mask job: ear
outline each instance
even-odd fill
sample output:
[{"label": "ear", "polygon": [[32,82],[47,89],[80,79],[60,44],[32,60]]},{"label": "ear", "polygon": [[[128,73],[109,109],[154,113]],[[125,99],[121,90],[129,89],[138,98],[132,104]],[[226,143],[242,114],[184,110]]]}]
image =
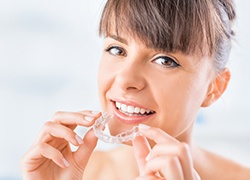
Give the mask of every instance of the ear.
[{"label": "ear", "polygon": [[231,73],[229,69],[227,68],[225,68],[221,73],[216,76],[214,80],[210,83],[206,96],[206,97],[203,102],[201,106],[203,107],[207,107],[209,106],[218,99],[219,99],[226,89],[231,77]]}]

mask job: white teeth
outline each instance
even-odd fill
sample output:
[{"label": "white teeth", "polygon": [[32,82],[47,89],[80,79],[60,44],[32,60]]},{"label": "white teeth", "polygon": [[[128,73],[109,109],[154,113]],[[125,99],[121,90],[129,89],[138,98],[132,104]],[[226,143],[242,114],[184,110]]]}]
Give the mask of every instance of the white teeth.
[{"label": "white teeth", "polygon": [[127,106],[124,104],[121,105],[121,110],[125,112],[127,111]]},{"label": "white teeth", "polygon": [[147,111],[146,110],[142,108],[141,107],[140,113],[143,114]]},{"label": "white teeth", "polygon": [[121,107],[121,103],[117,102],[116,103],[116,107],[120,109]]},{"label": "white teeth", "polygon": [[139,113],[140,112],[140,108],[138,107],[137,106],[134,110],[134,113]]},{"label": "white teeth", "polygon": [[128,106],[127,111],[129,113],[133,113],[134,111],[134,107],[132,106]]},{"label": "white teeth", "polygon": [[124,104],[122,104],[118,102],[115,103],[117,108],[124,112],[129,113],[131,113],[142,114],[142,115],[146,113],[148,114],[150,113],[154,113],[154,111],[152,110],[148,110],[143,108],[135,107],[130,105],[128,106]]}]

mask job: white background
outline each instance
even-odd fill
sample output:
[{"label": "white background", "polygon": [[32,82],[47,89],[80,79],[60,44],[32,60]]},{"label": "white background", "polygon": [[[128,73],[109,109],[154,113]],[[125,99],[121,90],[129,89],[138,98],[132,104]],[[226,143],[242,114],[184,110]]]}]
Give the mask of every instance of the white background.
[{"label": "white background", "polygon": [[[49,120],[55,111],[77,111],[85,109],[101,110],[98,103],[96,84],[96,75],[99,58],[101,53],[102,41],[98,36],[98,21],[104,1],[100,0],[39,0],[0,0],[0,123],[0,179],[8,180],[13,179],[21,179],[21,173],[19,165],[20,158],[28,149],[45,121]],[[249,108],[250,72],[250,51],[249,47],[250,37],[250,30],[249,15],[250,1],[237,0],[238,21],[234,24],[237,37],[232,52],[229,63],[233,76],[228,89],[224,96],[210,108],[202,110],[199,115],[195,129],[194,138],[201,146],[224,155],[250,166],[250,142]],[[98,148],[107,148],[104,144],[100,144]]]}]

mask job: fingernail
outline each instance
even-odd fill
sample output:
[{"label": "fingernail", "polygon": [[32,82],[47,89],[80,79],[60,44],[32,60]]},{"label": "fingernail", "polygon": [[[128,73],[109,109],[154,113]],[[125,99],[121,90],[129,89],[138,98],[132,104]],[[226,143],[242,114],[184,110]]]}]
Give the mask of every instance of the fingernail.
[{"label": "fingernail", "polygon": [[91,113],[94,115],[96,115],[100,113],[100,111],[92,111]]},{"label": "fingernail", "polygon": [[142,130],[147,130],[151,127],[150,126],[143,124],[139,124],[139,129]]},{"label": "fingernail", "polygon": [[68,167],[69,167],[70,164],[69,163],[64,157],[62,160],[65,166]]},{"label": "fingernail", "polygon": [[93,121],[94,118],[89,116],[85,116],[84,119],[89,122]]},{"label": "fingernail", "polygon": [[82,138],[77,135],[75,135],[75,138],[79,144],[83,144],[84,143],[82,139]]}]

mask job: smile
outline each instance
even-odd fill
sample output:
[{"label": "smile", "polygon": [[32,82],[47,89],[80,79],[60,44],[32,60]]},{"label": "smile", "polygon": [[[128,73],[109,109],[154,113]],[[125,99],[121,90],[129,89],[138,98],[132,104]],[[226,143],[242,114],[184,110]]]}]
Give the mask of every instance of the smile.
[{"label": "smile", "polygon": [[131,116],[145,116],[150,115],[154,113],[156,112],[152,110],[151,110],[138,107],[136,107],[129,105],[123,104],[119,102],[115,102],[115,105],[118,110],[124,114]]}]

